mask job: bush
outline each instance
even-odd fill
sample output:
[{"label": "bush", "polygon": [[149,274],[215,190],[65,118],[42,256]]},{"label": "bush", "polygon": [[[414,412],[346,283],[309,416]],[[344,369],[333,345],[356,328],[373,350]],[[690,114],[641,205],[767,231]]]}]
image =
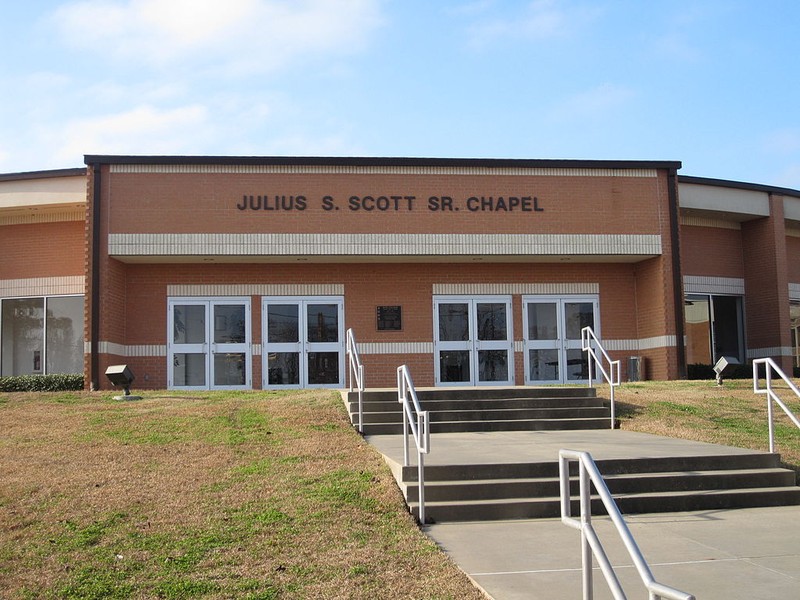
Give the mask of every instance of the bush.
[{"label": "bush", "polygon": [[83,374],[53,374],[51,375],[31,375],[0,377],[0,392],[56,391],[75,391],[84,389],[84,378]]},{"label": "bush", "polygon": [[[713,369],[713,365],[707,364],[689,364],[687,367],[687,378],[691,380],[716,380],[716,375]],[[723,379],[748,379],[752,378],[752,364],[745,364],[743,365],[730,365],[723,373]]]}]

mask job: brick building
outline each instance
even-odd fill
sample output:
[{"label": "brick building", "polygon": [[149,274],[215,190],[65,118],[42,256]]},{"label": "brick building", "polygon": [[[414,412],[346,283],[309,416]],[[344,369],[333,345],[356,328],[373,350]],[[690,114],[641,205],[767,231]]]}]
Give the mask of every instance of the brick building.
[{"label": "brick building", "polygon": [[370,387],[393,387],[396,366],[409,364],[417,385],[537,385],[586,379],[579,329],[591,324],[612,356],[623,361],[623,378],[631,357],[641,357],[647,379],[683,378],[688,364],[711,364],[723,354],[740,362],[771,355],[787,369],[797,364],[800,317],[800,191],[676,175],[680,162],[654,161],[86,156],[87,169],[0,175],[0,278],[2,375],[84,369],[88,386],[107,387],[103,374],[109,364],[129,363],[143,388],[206,389],[340,387],[345,381],[345,330],[355,332]]}]

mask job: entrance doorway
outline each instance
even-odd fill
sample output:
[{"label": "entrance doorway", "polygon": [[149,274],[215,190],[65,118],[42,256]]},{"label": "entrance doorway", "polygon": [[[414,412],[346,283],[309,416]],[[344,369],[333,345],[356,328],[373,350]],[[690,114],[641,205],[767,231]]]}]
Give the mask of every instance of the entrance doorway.
[{"label": "entrance doorway", "polygon": [[322,387],[342,387],[344,379],[344,328],[343,299],[339,297],[269,297],[262,300],[263,346],[262,350],[264,379],[263,384],[264,389],[280,389]]},{"label": "entrance doorway", "polygon": [[584,380],[588,377],[588,364],[585,354],[581,349],[581,331],[583,327],[590,326],[600,338],[598,315],[599,299],[595,296],[555,297],[538,296],[523,297],[523,312],[525,376],[527,385],[563,383]]},{"label": "entrance doorway", "polygon": [[434,323],[435,385],[513,385],[514,374],[513,361],[513,345],[510,296],[496,296],[474,297],[451,296],[434,298]]},{"label": "entrance doorway", "polygon": [[170,298],[168,302],[168,388],[173,389],[251,389],[252,383],[250,324],[250,298],[223,298],[209,299],[187,298]]}]

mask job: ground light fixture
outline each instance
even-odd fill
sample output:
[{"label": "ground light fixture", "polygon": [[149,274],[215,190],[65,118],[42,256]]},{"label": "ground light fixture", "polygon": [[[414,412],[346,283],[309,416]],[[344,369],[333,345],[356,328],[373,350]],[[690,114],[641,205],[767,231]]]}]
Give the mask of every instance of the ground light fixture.
[{"label": "ground light fixture", "polygon": [[715,373],[717,385],[721,386],[723,383],[723,371],[731,364],[738,364],[737,360],[731,357],[721,356],[714,366],[713,369]]},{"label": "ground light fixture", "polygon": [[124,395],[120,396],[114,396],[114,400],[138,400],[143,397],[131,395],[130,387],[135,378],[133,373],[129,366],[125,365],[112,365],[107,368],[105,373],[110,382],[116,386],[122,387],[124,391]]}]

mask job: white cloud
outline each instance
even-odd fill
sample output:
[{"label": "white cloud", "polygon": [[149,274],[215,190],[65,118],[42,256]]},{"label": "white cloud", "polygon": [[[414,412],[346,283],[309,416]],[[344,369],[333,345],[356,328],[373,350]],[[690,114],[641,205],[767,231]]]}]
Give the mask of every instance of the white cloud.
[{"label": "white cloud", "polygon": [[190,64],[196,59],[223,69],[236,72],[258,72],[286,66],[296,59],[313,55],[346,54],[361,48],[370,35],[382,22],[378,0],[304,0],[293,2],[274,0],[86,0],[78,0],[64,5],[53,14],[51,21],[62,37],[75,47],[118,60],[129,60],[160,67]]},{"label": "white cloud", "polygon": [[67,123],[60,130],[42,135],[52,138],[55,161],[73,164],[85,154],[168,154],[191,153],[199,140],[199,136],[204,136],[210,127],[207,108],[200,105],[190,105],[173,109],[161,110],[148,105],[143,105],[121,113],[73,120]]},{"label": "white cloud", "polygon": [[572,95],[559,104],[552,114],[555,119],[566,120],[601,118],[628,105],[636,97],[636,92],[629,87],[607,83],[594,88]]},{"label": "white cloud", "polygon": [[[596,8],[572,7],[556,0],[533,0],[527,4],[526,9],[517,14],[503,18],[483,19],[469,29],[471,43],[476,46],[484,46],[500,39],[524,39],[530,41],[540,41],[569,35],[597,14]],[[477,9],[483,5],[473,5]]]}]

